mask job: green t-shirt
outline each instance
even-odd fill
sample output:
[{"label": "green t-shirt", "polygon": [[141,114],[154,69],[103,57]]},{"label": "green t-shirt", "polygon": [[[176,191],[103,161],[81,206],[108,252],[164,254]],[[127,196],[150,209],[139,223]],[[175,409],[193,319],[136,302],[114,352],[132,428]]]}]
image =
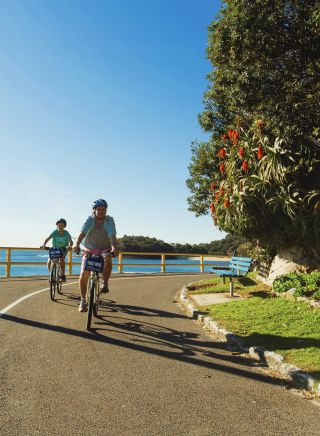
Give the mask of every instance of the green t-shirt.
[{"label": "green t-shirt", "polygon": [[60,247],[64,248],[68,246],[69,245],[69,241],[71,238],[71,236],[68,231],[64,230],[62,235],[58,230],[56,230],[51,233],[50,237],[52,237],[52,246],[55,247]]}]

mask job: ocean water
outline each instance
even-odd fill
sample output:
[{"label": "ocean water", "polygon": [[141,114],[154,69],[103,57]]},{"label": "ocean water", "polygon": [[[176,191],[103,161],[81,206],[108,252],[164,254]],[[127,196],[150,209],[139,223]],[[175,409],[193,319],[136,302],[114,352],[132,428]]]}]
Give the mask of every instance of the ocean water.
[{"label": "ocean water", "polygon": [[[150,273],[161,272],[161,259],[159,255],[159,258],[146,258],[148,257],[135,258],[123,257],[123,273]],[[171,259],[169,256],[166,260],[166,272],[200,272],[200,266],[192,266],[189,264],[195,264],[200,263],[200,260],[181,258]],[[12,250],[11,255],[11,262],[47,262],[48,257],[48,253],[44,251],[32,250]],[[46,265],[12,265],[10,275],[13,277],[23,276],[44,275],[48,274]],[[219,267],[226,266],[228,262],[224,261],[210,261],[205,258],[205,261],[208,265],[203,269],[208,273],[212,266]],[[72,274],[79,274],[80,270],[81,256],[73,255],[73,260],[74,264],[72,270]],[[114,258],[113,261],[114,266],[112,270],[113,274],[118,272],[118,268],[116,264],[118,263],[118,258]],[[6,258],[5,250],[0,250],[0,262],[5,262]],[[0,265],[0,276],[5,276],[5,266]],[[175,263],[184,264],[180,266],[174,266]],[[140,264],[146,264],[151,266],[145,266]],[[156,266],[152,266],[151,264],[157,264]],[[130,266],[126,264],[135,264]]]}]

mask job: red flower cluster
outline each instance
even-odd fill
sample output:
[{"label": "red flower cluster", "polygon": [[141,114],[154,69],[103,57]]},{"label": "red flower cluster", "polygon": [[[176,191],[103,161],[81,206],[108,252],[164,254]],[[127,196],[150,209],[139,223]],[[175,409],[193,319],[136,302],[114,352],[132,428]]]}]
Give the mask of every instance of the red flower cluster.
[{"label": "red flower cluster", "polygon": [[262,146],[260,145],[259,144],[258,149],[257,156],[258,160],[262,159],[263,155],[264,157],[264,152]]},{"label": "red flower cluster", "polygon": [[219,166],[220,171],[223,175],[225,172],[225,164],[223,163],[222,162]]},{"label": "red flower cluster", "polygon": [[229,199],[225,199],[224,202],[224,206],[225,208],[229,208],[230,204],[230,200]]},{"label": "red flower cluster", "polygon": [[220,149],[218,153],[218,155],[221,159],[225,158],[226,154],[226,150],[224,147]]},{"label": "red flower cluster", "polygon": [[241,167],[244,172],[248,172],[249,166],[247,161],[245,159],[242,163]]},{"label": "red flower cluster", "polygon": [[244,156],[245,152],[243,147],[240,147],[238,152],[238,156],[242,159]]},{"label": "red flower cluster", "polygon": [[228,130],[228,136],[230,140],[231,140],[234,145],[237,145],[238,143],[239,137],[239,133],[235,130],[230,130],[232,129]]},{"label": "red flower cluster", "polygon": [[212,183],[211,186],[212,191],[215,191],[217,188],[218,187],[216,183]]},{"label": "red flower cluster", "polygon": [[225,192],[225,189],[222,185],[220,188],[220,196],[223,196]]},{"label": "red flower cluster", "polygon": [[211,203],[210,208],[212,214],[213,214],[215,210],[215,206],[214,203]]}]

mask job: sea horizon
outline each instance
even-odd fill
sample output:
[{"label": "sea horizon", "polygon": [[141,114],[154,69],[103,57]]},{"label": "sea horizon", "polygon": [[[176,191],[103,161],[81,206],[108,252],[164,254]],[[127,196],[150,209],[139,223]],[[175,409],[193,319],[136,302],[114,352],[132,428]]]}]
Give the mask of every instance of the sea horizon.
[{"label": "sea horizon", "polygon": [[[161,272],[161,255],[157,258],[150,254],[150,259],[146,256],[137,257],[125,256],[122,261],[122,273],[154,273]],[[171,253],[166,259],[166,272],[200,272],[200,262],[200,258],[193,255],[187,256],[178,256],[175,258],[171,258],[175,253]],[[12,249],[11,254],[11,262],[47,262],[48,257],[48,253],[37,250],[26,250]],[[44,275],[48,274],[47,265],[11,265],[10,277],[24,277]],[[225,259],[218,257],[214,258],[210,257],[210,262],[207,254],[206,265],[203,272],[209,272],[212,267],[223,266],[228,264],[227,256]],[[81,256],[73,254],[72,259],[73,261],[72,274],[80,274]],[[112,273],[118,273],[118,258],[113,258],[113,264]],[[6,265],[0,265],[0,277],[6,277]],[[0,250],[0,262],[6,262],[5,250]],[[66,273],[68,273],[68,266],[66,266]],[[177,263],[182,264],[177,267]],[[206,255],[203,254],[203,255],[206,260]],[[198,263],[199,265],[193,265]]]}]

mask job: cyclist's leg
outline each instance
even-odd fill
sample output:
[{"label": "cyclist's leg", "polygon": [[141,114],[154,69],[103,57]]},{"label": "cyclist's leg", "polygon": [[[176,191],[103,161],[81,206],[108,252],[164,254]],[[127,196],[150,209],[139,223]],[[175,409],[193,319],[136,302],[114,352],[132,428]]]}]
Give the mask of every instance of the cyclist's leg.
[{"label": "cyclist's leg", "polygon": [[103,280],[107,282],[108,282],[109,279],[111,274],[112,268],[112,258],[109,256],[107,256],[104,261],[104,267],[102,275],[103,275]]},{"label": "cyclist's leg", "polygon": [[88,278],[89,280],[90,271],[83,270],[80,274],[79,281],[80,294],[82,299],[86,299],[87,288]]},{"label": "cyclist's leg", "polygon": [[61,274],[64,275],[65,273],[65,261],[63,257],[60,259],[60,266]]},{"label": "cyclist's leg", "polygon": [[47,263],[48,272],[50,273],[51,269],[51,260],[49,257]]},{"label": "cyclist's leg", "polygon": [[101,289],[101,291],[102,293],[109,292],[108,286],[108,282],[111,274],[112,268],[112,259],[110,256],[106,256],[104,262],[104,268],[102,273],[103,279],[103,285]]},{"label": "cyclist's leg", "polygon": [[60,271],[62,280],[64,281],[66,280],[65,273],[65,259],[68,251],[66,250],[68,249],[63,249],[63,255],[60,259]]}]

